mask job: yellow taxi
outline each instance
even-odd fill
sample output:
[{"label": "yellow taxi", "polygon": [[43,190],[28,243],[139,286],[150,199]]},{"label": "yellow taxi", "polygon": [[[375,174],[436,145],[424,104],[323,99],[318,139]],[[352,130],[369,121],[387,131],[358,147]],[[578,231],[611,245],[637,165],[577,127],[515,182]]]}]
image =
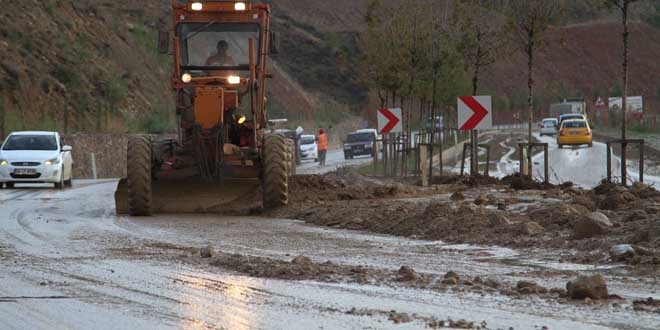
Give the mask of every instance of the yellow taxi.
[{"label": "yellow taxi", "polygon": [[583,119],[574,119],[570,120],[563,120],[557,134],[557,143],[559,148],[561,148],[565,145],[579,145],[586,144],[591,148],[593,141],[593,137],[591,129],[587,121]]}]

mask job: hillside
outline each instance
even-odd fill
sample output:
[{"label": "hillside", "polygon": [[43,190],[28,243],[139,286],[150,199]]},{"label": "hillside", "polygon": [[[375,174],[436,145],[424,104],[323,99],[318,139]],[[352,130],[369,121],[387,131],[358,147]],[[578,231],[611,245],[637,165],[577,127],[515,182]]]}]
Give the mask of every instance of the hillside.
[{"label": "hillside", "polygon": [[[159,132],[174,128],[174,108],[170,85],[170,58],[156,53],[157,31],[170,23],[170,0],[148,1],[109,0],[23,0],[6,3],[0,13],[0,68],[0,137],[10,131],[22,129],[44,129],[71,132]],[[364,94],[352,92],[360,88],[352,84],[350,74],[344,74],[337,64],[336,51],[324,32],[294,28],[300,24],[283,14],[273,23],[282,36],[282,54],[271,68],[274,78],[269,81],[268,93],[273,116],[303,121],[311,121],[321,109],[339,109],[338,113],[345,114],[349,103],[359,103]]]},{"label": "hillside", "polygon": [[156,40],[152,38],[152,31],[162,24],[163,3],[107,0],[89,1],[24,0],[4,3],[0,18],[0,95],[0,117],[4,130],[21,129],[59,129],[64,131],[137,130],[144,128],[158,129],[170,118],[172,105],[165,101],[169,96],[165,59],[155,54]]},{"label": "hillside", "polygon": [[[622,54],[621,25],[613,22],[598,22],[596,23],[582,24],[553,29],[549,35],[546,49],[540,53],[535,80],[537,84],[538,106],[540,110],[547,109],[547,104],[559,101],[562,97],[581,96],[588,100],[596,100],[599,96],[606,100],[610,96],[621,95],[621,68]],[[644,23],[633,23],[630,27],[629,95],[643,95],[647,112],[656,114],[660,113],[660,84],[657,79],[660,66],[656,56],[660,53],[660,30]],[[524,109],[526,102],[526,58],[519,53],[513,52],[494,65],[487,73],[486,78],[487,89],[499,96],[502,108]]]}]

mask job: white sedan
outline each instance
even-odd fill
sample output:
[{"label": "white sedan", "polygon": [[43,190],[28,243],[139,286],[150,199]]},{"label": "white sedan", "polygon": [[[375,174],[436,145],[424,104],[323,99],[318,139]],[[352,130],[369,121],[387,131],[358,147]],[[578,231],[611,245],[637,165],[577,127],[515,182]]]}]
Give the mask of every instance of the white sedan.
[{"label": "white sedan", "polygon": [[27,132],[14,132],[7,137],[0,149],[0,187],[13,188],[16,183],[53,183],[56,188],[60,189],[66,186],[71,186],[72,180],[72,165],[71,146],[63,145],[58,132]]},{"label": "white sedan", "polygon": [[318,147],[316,137],[315,135],[301,135],[300,140],[300,151],[301,159],[305,160],[306,159],[311,159],[315,162],[318,162]]}]

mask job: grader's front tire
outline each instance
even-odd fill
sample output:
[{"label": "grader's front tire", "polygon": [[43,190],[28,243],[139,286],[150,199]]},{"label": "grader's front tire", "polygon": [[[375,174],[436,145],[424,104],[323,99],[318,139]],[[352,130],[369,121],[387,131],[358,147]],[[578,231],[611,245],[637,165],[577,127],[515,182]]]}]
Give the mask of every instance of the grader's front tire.
[{"label": "grader's front tire", "polygon": [[294,147],[295,149],[295,144],[294,140],[286,139],[287,145],[287,162],[289,169],[288,173],[291,177],[292,176],[296,175],[296,167],[295,154]]},{"label": "grader's front tire", "polygon": [[286,205],[288,202],[288,172],[290,159],[288,155],[289,150],[286,140],[282,135],[267,135],[264,142],[263,163],[263,204],[264,208],[272,208]]},{"label": "grader's front tire", "polygon": [[152,165],[152,142],[145,136],[138,136],[129,138],[127,149],[127,176],[129,211],[130,215],[135,216],[150,216],[152,212],[152,175],[151,171]]}]

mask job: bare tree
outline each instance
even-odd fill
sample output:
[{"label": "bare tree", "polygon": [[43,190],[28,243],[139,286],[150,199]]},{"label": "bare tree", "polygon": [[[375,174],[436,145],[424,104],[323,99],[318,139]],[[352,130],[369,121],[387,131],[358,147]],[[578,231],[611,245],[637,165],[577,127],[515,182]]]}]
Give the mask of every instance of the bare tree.
[{"label": "bare tree", "polygon": [[[456,1],[453,13],[452,35],[456,38],[457,49],[464,59],[466,71],[471,71],[472,95],[477,95],[480,76],[483,69],[496,61],[496,57],[504,44],[503,26],[501,21],[494,11],[493,1],[481,0]],[[478,174],[478,131],[474,129],[471,133],[471,175]]]},{"label": "bare tree", "polygon": [[628,73],[628,60],[629,48],[628,41],[629,37],[628,22],[629,7],[631,3],[639,1],[637,0],[602,0],[608,8],[615,8],[620,11],[621,15],[623,30],[622,36],[623,44],[622,80],[622,115],[621,134],[622,144],[621,167],[621,181],[623,185],[627,185],[627,161],[626,150],[627,144],[625,141],[627,138],[627,119],[626,115],[627,109]]},{"label": "bare tree", "polygon": [[[527,58],[528,86],[528,143],[532,144],[532,128],[534,117],[533,111],[534,109],[534,66],[535,55],[544,45],[544,38],[549,27],[560,19],[564,8],[564,0],[508,0],[505,7],[512,33],[515,40],[520,46],[520,50],[524,53]],[[527,151],[528,173],[531,178],[531,147]]]}]

